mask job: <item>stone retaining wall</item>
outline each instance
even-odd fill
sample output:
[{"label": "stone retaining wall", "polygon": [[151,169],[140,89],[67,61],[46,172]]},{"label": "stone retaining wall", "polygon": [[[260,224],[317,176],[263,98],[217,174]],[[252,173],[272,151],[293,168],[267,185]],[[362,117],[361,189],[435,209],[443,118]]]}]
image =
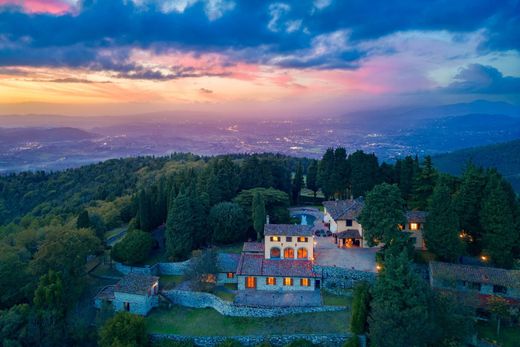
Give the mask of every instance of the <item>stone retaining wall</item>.
[{"label": "stone retaining wall", "polygon": [[286,335],[264,336],[259,335],[243,336],[232,336],[228,337],[224,336],[201,336],[193,337],[171,334],[151,334],[150,337],[155,341],[166,339],[177,341],[187,341],[192,340],[197,346],[206,347],[213,347],[229,339],[235,340],[246,346],[255,346],[265,341],[269,342],[274,346],[284,346],[293,341],[301,339],[307,340],[315,344],[319,344],[320,346],[333,347],[342,346],[348,339],[351,335],[346,333],[344,334],[304,334]]},{"label": "stone retaining wall", "polygon": [[221,314],[226,316],[249,317],[273,317],[301,313],[321,312],[340,311],[345,310],[345,307],[337,306],[302,307],[287,307],[265,308],[238,306],[230,302],[221,299],[213,294],[200,292],[196,292],[177,290],[164,290],[161,294],[169,299],[173,304],[195,308],[213,308]]},{"label": "stone retaining wall", "polygon": [[323,275],[323,288],[330,291],[349,289],[353,288],[356,283],[360,281],[366,281],[372,283],[375,281],[377,275],[376,273],[344,268],[325,266],[314,266],[314,271]]},{"label": "stone retaining wall", "polygon": [[190,260],[182,262],[178,262],[158,263],[153,265],[137,266],[131,266],[125,265],[121,263],[115,262],[115,269],[124,274],[132,273],[136,273],[148,275],[183,275],[185,270],[190,264]]}]

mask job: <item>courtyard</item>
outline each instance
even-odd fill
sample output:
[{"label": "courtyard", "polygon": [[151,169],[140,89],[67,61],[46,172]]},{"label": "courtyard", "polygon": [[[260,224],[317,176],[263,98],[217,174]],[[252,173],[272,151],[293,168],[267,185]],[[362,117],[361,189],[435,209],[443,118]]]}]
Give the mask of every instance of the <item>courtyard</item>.
[{"label": "courtyard", "polygon": [[376,272],[376,254],[379,248],[338,248],[334,241],[334,237],[315,237],[315,265],[324,266],[330,266],[369,272]]}]

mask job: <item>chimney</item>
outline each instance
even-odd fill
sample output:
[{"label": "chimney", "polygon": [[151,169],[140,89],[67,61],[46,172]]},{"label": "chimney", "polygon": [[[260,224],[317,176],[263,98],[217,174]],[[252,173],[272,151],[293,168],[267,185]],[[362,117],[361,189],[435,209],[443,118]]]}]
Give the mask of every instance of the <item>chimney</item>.
[{"label": "chimney", "polygon": [[270,224],[269,215],[266,215],[266,224]]}]

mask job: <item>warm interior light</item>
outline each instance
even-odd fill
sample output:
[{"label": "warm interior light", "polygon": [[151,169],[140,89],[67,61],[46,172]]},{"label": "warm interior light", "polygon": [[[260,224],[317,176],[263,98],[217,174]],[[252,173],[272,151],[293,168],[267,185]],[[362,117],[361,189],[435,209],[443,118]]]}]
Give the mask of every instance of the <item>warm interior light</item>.
[{"label": "warm interior light", "polygon": [[410,229],[413,230],[418,230],[418,223],[410,223]]}]

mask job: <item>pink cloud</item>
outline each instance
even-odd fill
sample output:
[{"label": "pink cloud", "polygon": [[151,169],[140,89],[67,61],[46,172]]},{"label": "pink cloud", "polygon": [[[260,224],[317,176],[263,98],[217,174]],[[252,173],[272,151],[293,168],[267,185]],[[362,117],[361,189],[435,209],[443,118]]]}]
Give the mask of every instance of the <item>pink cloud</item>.
[{"label": "pink cloud", "polygon": [[62,14],[67,12],[71,12],[73,8],[69,2],[62,0],[0,0],[0,6],[5,6],[9,5],[21,7],[24,12],[31,13],[39,13]]}]

